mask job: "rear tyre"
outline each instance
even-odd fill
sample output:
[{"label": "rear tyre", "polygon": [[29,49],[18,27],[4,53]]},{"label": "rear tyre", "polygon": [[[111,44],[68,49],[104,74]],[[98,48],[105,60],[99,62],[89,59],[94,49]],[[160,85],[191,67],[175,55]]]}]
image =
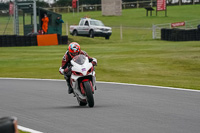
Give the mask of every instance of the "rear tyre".
[{"label": "rear tyre", "polygon": [[89,35],[90,38],[94,38],[94,31],[92,30],[90,30]]},{"label": "rear tyre", "polygon": [[83,82],[84,86],[84,89],[86,94],[88,105],[89,107],[93,107],[94,105],[94,100],[91,86],[89,81],[85,82]]},{"label": "rear tyre", "polygon": [[86,106],[87,104],[87,102],[80,101],[77,97],[77,100],[79,104],[79,106]]},{"label": "rear tyre", "polygon": [[73,32],[73,36],[77,36],[78,34],[78,33],[75,29]]},{"label": "rear tyre", "polygon": [[110,36],[105,36],[105,39],[108,40],[109,40]]}]

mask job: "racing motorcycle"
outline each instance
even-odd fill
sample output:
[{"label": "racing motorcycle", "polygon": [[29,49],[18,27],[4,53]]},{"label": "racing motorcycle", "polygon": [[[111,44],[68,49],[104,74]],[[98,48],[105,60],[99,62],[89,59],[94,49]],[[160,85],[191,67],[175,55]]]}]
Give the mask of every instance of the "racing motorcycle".
[{"label": "racing motorcycle", "polygon": [[96,80],[94,68],[93,64],[89,61],[88,57],[87,57],[84,55],[81,54],[76,56],[71,60],[71,72],[70,83],[73,89],[74,96],[76,97],[78,102],[80,106],[85,106],[88,104],[89,107],[93,107],[94,105],[94,98],[93,96],[94,92],[94,88],[96,91],[96,86],[95,84]]}]

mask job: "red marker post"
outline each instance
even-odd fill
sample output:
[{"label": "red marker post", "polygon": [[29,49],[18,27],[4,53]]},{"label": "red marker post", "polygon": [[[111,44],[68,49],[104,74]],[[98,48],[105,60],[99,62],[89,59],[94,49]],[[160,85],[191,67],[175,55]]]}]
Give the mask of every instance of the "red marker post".
[{"label": "red marker post", "polygon": [[167,10],[166,6],[167,8],[166,4],[166,0],[157,0],[156,14],[157,17],[157,11],[165,11],[165,16],[167,16],[167,12],[166,12]]},{"label": "red marker post", "polygon": [[[74,9],[77,8],[77,4],[77,0],[72,0],[72,4],[73,12],[73,17],[74,15]],[[77,9],[77,10],[78,10],[79,9]]]},{"label": "red marker post", "polygon": [[77,6],[77,2],[76,4],[77,0],[72,0],[72,8],[76,8]]},{"label": "red marker post", "polygon": [[14,4],[15,3],[11,2],[9,4],[9,14],[12,15],[14,14]]}]

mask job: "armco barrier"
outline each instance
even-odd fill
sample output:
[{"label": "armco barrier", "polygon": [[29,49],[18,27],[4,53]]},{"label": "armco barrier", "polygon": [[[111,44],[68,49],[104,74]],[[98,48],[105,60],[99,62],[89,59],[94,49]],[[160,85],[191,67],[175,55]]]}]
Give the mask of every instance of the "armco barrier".
[{"label": "armco barrier", "polygon": [[187,30],[183,29],[163,29],[165,28],[161,29],[161,40],[174,41],[199,41],[200,39],[200,30],[196,29],[191,29]]},{"label": "armco barrier", "polygon": [[61,36],[61,44],[67,44],[68,42],[68,36]]},{"label": "armco barrier", "polygon": [[62,36],[58,34],[57,33],[58,43],[61,44],[68,44],[68,36]]},{"label": "armco barrier", "polygon": [[[37,35],[28,36],[12,35],[0,35],[0,47],[11,47],[26,46],[38,46],[37,37]],[[65,36],[57,35],[58,40],[58,44],[68,44],[68,36]]]},{"label": "armco barrier", "polygon": [[61,35],[59,34],[57,34],[58,43],[61,44],[62,44],[62,42]]},{"label": "armco barrier", "polygon": [[199,29],[196,33],[196,38],[199,42],[200,40],[200,31]]}]

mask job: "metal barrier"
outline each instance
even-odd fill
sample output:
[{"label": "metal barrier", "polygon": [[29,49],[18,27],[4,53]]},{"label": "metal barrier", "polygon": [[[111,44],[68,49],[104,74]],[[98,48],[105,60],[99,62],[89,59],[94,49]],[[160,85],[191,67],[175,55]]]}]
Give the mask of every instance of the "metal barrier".
[{"label": "metal barrier", "polygon": [[187,29],[189,30],[183,29],[163,29],[165,28],[161,29],[161,40],[174,41],[199,41],[200,39],[200,30],[196,29]]},{"label": "metal barrier", "polygon": [[[39,42],[38,37],[37,35],[24,36],[12,35],[0,35],[0,47],[10,47],[27,46],[44,46],[44,43]],[[55,41],[53,42],[57,41],[57,45],[60,44],[68,44],[68,36],[61,36],[57,34],[56,38],[55,36]],[[42,37],[42,36],[53,35],[51,34],[48,34],[44,35],[38,35]],[[54,42],[47,44],[49,45],[55,45],[51,43],[53,43]],[[46,40],[45,40],[43,41],[48,41]]]},{"label": "metal barrier", "polygon": [[[166,23],[164,24],[157,24],[152,26],[152,38],[155,39],[161,39],[161,29],[171,29],[172,27],[171,28],[171,23]],[[182,26],[176,28],[183,29],[197,29],[197,27],[200,23],[200,19],[196,20],[185,21],[184,20],[185,24],[186,25]]]}]

